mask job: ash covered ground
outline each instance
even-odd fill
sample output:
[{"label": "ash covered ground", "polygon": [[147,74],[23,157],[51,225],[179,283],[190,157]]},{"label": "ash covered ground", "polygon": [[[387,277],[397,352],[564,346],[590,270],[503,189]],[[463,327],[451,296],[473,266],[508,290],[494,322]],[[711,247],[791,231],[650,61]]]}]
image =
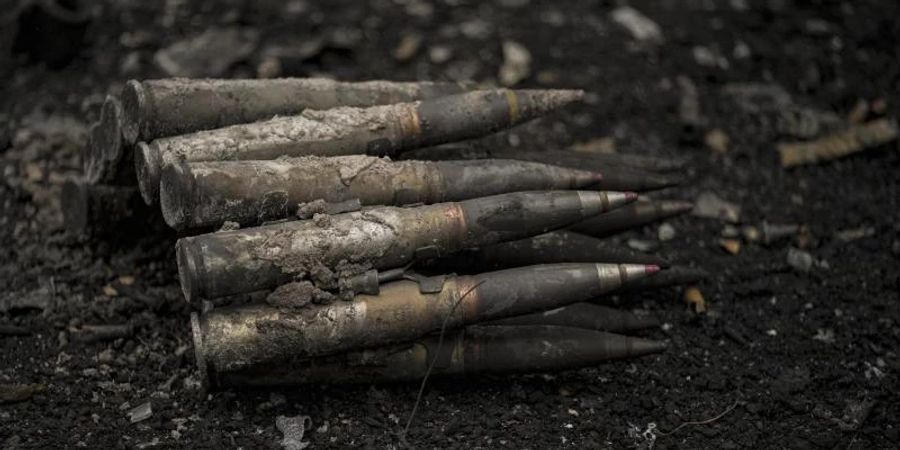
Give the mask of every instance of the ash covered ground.
[{"label": "ash covered ground", "polygon": [[[0,406],[0,439],[3,448],[173,448],[281,448],[276,416],[309,415],[312,422],[303,439],[318,448],[415,446],[474,448],[895,448],[900,439],[897,346],[900,341],[900,157],[896,143],[841,160],[787,170],[780,167],[775,143],[820,135],[853,120],[896,115],[899,103],[900,8],[895,2],[697,1],[627,2],[658,25],[636,34],[616,22],[618,2],[450,1],[432,4],[421,1],[293,2],[97,2],[83,31],[53,29],[31,17],[20,18],[18,34],[6,17],[0,36],[2,91],[0,98],[0,275],[1,323],[30,330],[27,336],[0,336],[0,384],[31,383],[35,390]],[[187,307],[177,285],[172,233],[150,211],[139,211],[111,237],[81,240],[65,235],[59,201],[60,185],[81,171],[80,153],[106,93],[118,93],[125,80],[169,75],[234,77],[323,75],[344,79],[502,80],[523,87],[581,88],[590,92],[587,103],[513,131],[504,140],[509,145],[533,150],[589,141],[621,152],[691,159],[687,184],[655,196],[693,200],[708,192],[741,207],[742,223],[801,223],[810,230],[800,242],[745,243],[736,255],[720,247],[724,221],[688,216],[668,221],[675,238],[659,242],[657,225],[614,238],[623,244],[651,245],[675,262],[704,268],[715,275],[699,287],[706,301],[704,314],[685,304],[681,288],[609,299],[612,305],[656,314],[666,325],[646,335],[671,343],[666,354],[560,374],[430,380],[407,436],[400,436],[416,400],[418,383],[201,393],[192,354]],[[134,337],[109,342],[80,342],[79,325],[129,322],[135,325]],[[149,401],[152,416],[133,424],[128,412]],[[190,53],[205,40],[185,42],[213,29],[200,53]],[[791,246],[811,257],[788,260]]]}]

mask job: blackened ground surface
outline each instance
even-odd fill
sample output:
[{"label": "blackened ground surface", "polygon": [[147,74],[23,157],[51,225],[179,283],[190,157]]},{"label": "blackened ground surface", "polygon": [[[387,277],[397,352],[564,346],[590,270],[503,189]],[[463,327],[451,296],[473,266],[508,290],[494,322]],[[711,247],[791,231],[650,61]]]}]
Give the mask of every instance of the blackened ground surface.
[{"label": "blackened ground surface", "polygon": [[[117,92],[125,79],[160,76],[151,59],[156,49],[213,25],[240,25],[262,29],[264,42],[289,37],[299,43],[325,40],[326,46],[302,62],[286,65],[285,75],[327,74],[343,79],[495,79],[502,60],[501,40],[512,39],[530,49],[534,67],[522,87],[576,87],[591,91],[588,103],[514,133],[521,147],[540,148],[600,136],[615,135],[619,151],[691,158],[693,184],[662,195],[691,200],[705,190],[743,206],[744,222],[805,222],[816,239],[807,249],[820,262],[806,275],[786,265],[787,245],[746,245],[738,255],[726,255],[717,244],[723,223],[689,216],[670,221],[678,233],[659,250],[678,262],[697,265],[716,274],[702,289],[710,310],[703,316],[688,311],[677,289],[615,300],[625,308],[646,309],[662,317],[668,326],[649,335],[672,343],[666,354],[562,374],[430,381],[406,441],[417,447],[608,448],[647,447],[655,435],[654,448],[895,448],[900,440],[898,382],[900,243],[900,155],[895,146],[832,163],[786,171],[779,167],[773,144],[779,137],[771,122],[740,108],[721,92],[726,83],[755,82],[785,87],[797,104],[846,116],[858,99],[886,101],[888,114],[897,114],[900,32],[897,2],[803,2],[787,0],[630,2],[660,25],[666,41],[658,46],[638,44],[608,16],[616,2],[456,1],[423,6],[421,1],[321,2],[95,2],[99,18],[87,30],[85,47],[66,68],[54,72],[22,61],[3,67],[0,126],[3,178],[0,190],[0,281],[5,299],[35,296],[51,302],[45,310],[3,312],[2,323],[30,327],[30,337],[0,337],[0,383],[41,383],[48,389],[24,402],[0,405],[0,440],[5,448],[119,447],[278,448],[277,415],[308,414],[314,423],[306,438],[317,448],[393,447],[411,411],[418,384],[347,387],[314,386],[281,390],[199,394],[184,306],[175,279],[172,232],[148,239],[155,216],[127,226],[116,240],[79,242],[63,237],[56,194],[62,179],[77,174],[85,124],[95,120],[104,94]],[[80,345],[66,329],[80,323],[120,323],[129,320],[138,327],[134,339]],[[696,84],[704,119],[697,131],[685,131],[679,118],[680,75]],[[421,34],[423,47],[408,62],[398,63],[391,54],[403,35]],[[733,145],[723,156],[703,147],[701,136],[714,127],[726,131]],[[152,402],[152,418],[131,424],[126,411],[146,401]],[[255,76],[257,60],[235,63],[226,76]],[[718,68],[699,65],[694,55],[696,45],[712,52]],[[847,242],[835,238],[836,232],[870,227],[869,235]],[[442,46],[453,53],[448,62],[433,63],[428,52]],[[47,123],[69,132],[49,141],[40,129]],[[656,240],[654,227],[624,237]],[[682,423],[713,418],[729,412],[711,423],[677,428]]]}]

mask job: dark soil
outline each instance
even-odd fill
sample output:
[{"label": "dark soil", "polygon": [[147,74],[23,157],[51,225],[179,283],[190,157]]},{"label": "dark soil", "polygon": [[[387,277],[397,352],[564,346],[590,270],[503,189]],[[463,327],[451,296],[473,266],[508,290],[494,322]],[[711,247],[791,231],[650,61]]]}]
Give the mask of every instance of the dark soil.
[{"label": "dark soil", "polygon": [[[581,88],[591,92],[586,104],[513,132],[509,142],[534,149],[614,135],[620,152],[691,158],[690,184],[660,195],[691,200],[705,190],[742,206],[743,223],[804,223],[813,238],[798,243],[818,261],[807,274],[787,265],[788,242],[765,246],[747,243],[738,255],[727,254],[717,245],[724,223],[692,216],[671,220],[677,237],[662,244],[661,253],[679,263],[700,266],[715,274],[701,289],[710,309],[703,315],[689,310],[677,288],[613,300],[624,308],[648,310],[665,320],[664,329],[647,335],[672,343],[666,354],[553,375],[431,380],[405,441],[416,447],[601,448],[896,448],[900,439],[898,388],[900,328],[900,155],[895,144],[834,162],[788,170],[780,168],[774,144],[786,136],[765,111],[749,112],[722,92],[727,83],[752,82],[782,86],[798,105],[846,117],[861,99],[895,117],[900,100],[900,7],[896,1],[803,2],[788,0],[629,2],[660,25],[666,41],[661,45],[641,45],[608,17],[616,1],[549,2],[518,0],[438,2],[430,13],[422,1],[266,2],[233,0],[218,2],[93,2],[97,15],[73,55],[71,29],[52,41],[53,30],[29,28],[13,43],[9,25],[0,25],[0,51],[17,50],[12,62],[0,61],[0,166],[0,299],[43,303],[43,309],[16,308],[0,314],[0,324],[27,327],[29,336],[0,337],[0,384],[37,383],[47,388],[25,400],[0,406],[0,441],[2,448],[173,448],[280,448],[276,416],[308,414],[314,423],[305,438],[316,448],[395,447],[416,398],[418,383],[366,386],[311,386],[272,391],[234,391],[201,395],[193,361],[188,316],[176,279],[173,232],[166,232],[150,212],[105,238],[74,240],[63,233],[57,192],[65,179],[78,175],[87,125],[96,119],[105,93],[117,93],[126,79],[162,76],[152,61],[155,50],[214,25],[241,25],[260,29],[263,42],[324,43],[307,57],[284,62],[284,76],[325,74],[342,79],[495,79],[502,60],[501,40],[514,39],[532,52],[532,72],[519,86]],[[135,325],[134,337],[83,343],[78,325],[130,323]],[[692,80],[699,94],[701,120],[679,118],[683,81]],[[423,36],[422,48],[407,62],[396,62],[391,51],[410,32]],[[730,136],[731,148],[721,155],[703,146],[703,134],[716,127]],[[224,76],[255,77],[259,52],[232,65]],[[695,45],[722,55],[728,67],[697,64]],[[150,400],[153,416],[133,425],[126,412]],[[433,64],[428,51],[437,45],[452,49],[451,60]],[[655,226],[619,238],[657,239]],[[838,239],[836,233],[861,228],[868,231],[853,240]]]}]

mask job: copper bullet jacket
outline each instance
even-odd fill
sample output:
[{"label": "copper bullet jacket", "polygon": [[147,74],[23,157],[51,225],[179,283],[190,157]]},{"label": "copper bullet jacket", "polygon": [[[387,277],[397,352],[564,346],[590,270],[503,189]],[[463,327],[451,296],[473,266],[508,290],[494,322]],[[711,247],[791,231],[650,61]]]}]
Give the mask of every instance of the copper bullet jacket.
[{"label": "copper bullet jacket", "polygon": [[268,160],[286,156],[335,156],[359,154],[378,156],[392,155],[405,150],[481,136],[536,118],[580,99],[583,91],[551,90],[490,90],[471,92],[412,103],[401,103],[365,108],[343,107],[326,110],[307,110],[296,116],[278,117],[266,121],[243,124],[156,140],[138,144],[135,155],[135,168],[142,193],[148,204],[156,203],[162,168],[181,162],[240,160]]},{"label": "copper bullet jacket", "polygon": [[363,107],[420,100],[469,91],[474,87],[461,83],[439,82],[398,82],[386,81],[342,82],[321,78],[287,78],[262,80],[198,79],[173,78],[141,81],[132,80],[127,83],[122,93],[125,119],[124,136],[128,144],[198,131],[268,119],[275,116],[297,114],[306,109],[328,109],[343,106]]},{"label": "copper bullet jacket", "polygon": [[228,372],[268,363],[337,353],[416,339],[440,328],[445,323],[451,328],[554,308],[589,299],[614,290],[630,282],[653,274],[659,270],[656,266],[600,264],[557,264],[526,267],[471,276],[445,278],[441,292],[424,294],[417,282],[405,280],[384,284],[379,295],[358,295],[351,301],[295,310],[259,305],[214,309],[201,316],[193,325],[195,345],[202,349],[201,368],[211,368],[216,372]]},{"label": "copper bullet jacket", "polygon": [[694,209],[691,202],[663,200],[649,200],[636,202],[620,209],[585,220],[571,226],[569,230],[599,238],[607,237],[629,229],[643,226],[658,221],[684,214]]},{"label": "copper bullet jacket", "polygon": [[[409,343],[352,352],[325,357],[292,360],[287,363],[260,364],[248,368],[228,371],[218,371],[213,367],[202,368],[204,385],[213,389],[247,386],[293,386],[306,384],[369,383],[421,380],[434,360],[432,375],[471,375],[558,371],[595,366],[611,360],[644,356],[664,351],[667,346],[663,342],[574,328],[542,325],[525,325],[521,326],[473,326],[447,331],[442,343],[437,335],[433,334]],[[206,360],[202,341],[195,348],[197,362]]]},{"label": "copper bullet jacket", "polygon": [[517,191],[587,188],[601,180],[601,174],[536,163],[506,160],[460,161],[392,161],[379,157],[352,155],[353,156],[287,158],[265,161],[232,161],[185,163],[171,165],[164,170],[161,182],[161,206],[166,223],[178,230],[219,226],[226,221],[247,225],[295,216],[299,205],[321,199],[332,204],[355,199],[362,205],[397,205],[454,201]]},{"label": "copper bullet jacket", "polygon": [[361,273],[369,269],[390,269],[410,264],[426,250],[438,255],[454,253],[462,249],[532,236],[563,227],[582,219],[625,205],[636,198],[635,194],[591,191],[543,191],[512,193],[416,207],[377,207],[356,212],[328,216],[324,221],[296,221],[180,239],[176,245],[180,281],[187,301],[196,304],[201,299],[210,299],[276,287],[311,269],[311,264],[320,264],[333,270],[342,262],[354,265]]}]

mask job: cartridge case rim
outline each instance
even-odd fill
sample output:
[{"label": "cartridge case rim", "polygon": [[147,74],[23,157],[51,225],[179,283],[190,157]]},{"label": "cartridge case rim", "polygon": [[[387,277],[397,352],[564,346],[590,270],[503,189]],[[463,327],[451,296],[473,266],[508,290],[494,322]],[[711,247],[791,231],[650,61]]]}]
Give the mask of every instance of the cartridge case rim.
[{"label": "cartridge case rim", "polygon": [[171,164],[162,168],[159,183],[159,204],[165,223],[176,230],[182,230],[191,226],[191,216],[190,199],[194,197],[196,186],[195,180],[190,165],[183,162],[178,164]]},{"label": "cartridge case rim", "polygon": [[143,124],[148,103],[147,94],[141,82],[137,80],[129,80],[124,87],[122,91],[122,113],[123,117],[122,134],[126,144],[135,144],[140,137]]},{"label": "cartridge case rim", "polygon": [[162,167],[162,158],[159,149],[152,143],[140,142],[135,145],[134,156],[135,172],[140,193],[143,200],[149,206],[153,206],[157,201],[159,196],[160,182]]},{"label": "cartridge case rim", "polygon": [[121,148],[123,147],[122,136],[122,110],[120,102],[114,96],[108,95],[105,100],[101,109],[101,114],[99,123],[100,129],[99,135],[102,139],[100,148],[104,159],[115,164],[121,155]]},{"label": "cartridge case rim", "polygon": [[202,266],[202,261],[197,260],[201,257],[201,252],[197,252],[192,238],[181,238],[176,243],[176,259],[180,283],[185,300],[191,305],[195,305],[200,295],[200,284],[202,284],[202,274],[200,269]]},{"label": "cartridge case rim", "polygon": [[207,364],[205,344],[203,339],[202,326],[198,312],[191,312],[190,319],[190,323],[194,348],[195,362],[198,368],[201,387],[205,391],[213,386],[212,381],[209,375],[209,368]]}]

